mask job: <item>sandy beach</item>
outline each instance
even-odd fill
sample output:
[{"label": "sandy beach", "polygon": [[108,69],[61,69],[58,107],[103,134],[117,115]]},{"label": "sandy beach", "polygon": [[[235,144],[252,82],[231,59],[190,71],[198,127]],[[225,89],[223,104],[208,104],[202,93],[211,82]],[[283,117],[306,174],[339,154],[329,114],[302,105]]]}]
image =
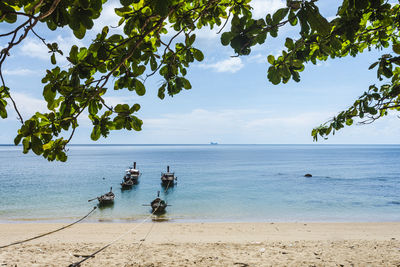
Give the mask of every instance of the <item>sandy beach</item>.
[{"label": "sandy beach", "polygon": [[[400,223],[151,223],[139,224],[117,223],[81,223],[64,230],[36,240],[6,248],[0,250],[0,266],[66,266],[82,259],[81,255],[88,255],[117,238],[123,237],[94,257],[84,262],[81,266],[277,266],[400,266]],[[0,224],[0,246],[53,230],[62,226],[62,224],[42,223],[24,223],[22,224]]]}]

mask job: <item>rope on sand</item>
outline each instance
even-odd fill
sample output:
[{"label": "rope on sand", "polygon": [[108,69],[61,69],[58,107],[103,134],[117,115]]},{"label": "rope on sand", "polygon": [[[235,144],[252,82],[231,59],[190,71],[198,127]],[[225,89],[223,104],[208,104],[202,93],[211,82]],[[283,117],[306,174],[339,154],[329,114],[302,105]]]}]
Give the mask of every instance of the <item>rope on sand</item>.
[{"label": "rope on sand", "polygon": [[[141,222],[136,225],[132,228],[126,232],[122,234],[118,237],[103,247],[89,255],[85,256],[85,258],[77,262],[68,265],[68,267],[79,267],[81,263],[82,263],[92,258],[94,258],[94,256],[104,250],[110,246],[114,243],[121,239],[135,230],[144,223],[155,214],[158,208],[158,206],[152,213]],[[150,233],[150,232],[152,228],[152,226],[146,236]],[[140,241],[142,242],[145,240],[143,239]]]},{"label": "rope on sand", "polygon": [[15,245],[20,244],[37,239],[54,233],[62,230],[72,226],[73,225],[78,223],[88,217],[91,213],[95,211],[97,207],[95,206],[90,212],[80,219],[72,223],[55,230],[27,239],[20,241],[15,242],[7,245],[1,246],[0,245],[0,249],[6,248]]}]

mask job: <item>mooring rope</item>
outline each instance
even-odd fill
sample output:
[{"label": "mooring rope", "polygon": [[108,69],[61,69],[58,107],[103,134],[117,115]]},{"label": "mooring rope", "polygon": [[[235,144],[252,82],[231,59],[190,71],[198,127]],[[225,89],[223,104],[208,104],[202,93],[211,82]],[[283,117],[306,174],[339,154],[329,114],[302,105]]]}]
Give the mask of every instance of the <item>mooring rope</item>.
[{"label": "mooring rope", "polygon": [[150,228],[148,232],[146,234],[144,238],[140,240],[140,242],[138,248],[139,249],[143,243],[145,241],[152,230],[155,224],[156,223],[153,223]]},{"label": "mooring rope", "polygon": [[122,234],[112,241],[98,250],[89,255],[86,255],[85,258],[77,262],[68,265],[68,267],[79,267],[81,263],[82,263],[92,258],[97,254],[104,250],[110,246],[114,243],[118,241],[135,230],[140,226],[143,224],[151,217],[155,214],[159,206],[153,211],[153,212],[142,221],[126,232]]},{"label": "mooring rope", "polygon": [[165,190],[164,189],[164,193],[166,193],[169,187],[171,181],[168,181],[168,183]]},{"label": "mooring rope", "polygon": [[6,248],[15,245],[20,244],[37,239],[51,234],[62,230],[67,228],[73,225],[78,223],[88,217],[91,213],[95,211],[97,207],[95,206],[90,212],[80,219],[72,223],[55,230],[27,239],[20,241],[15,242],[4,246],[0,246],[0,249]]}]

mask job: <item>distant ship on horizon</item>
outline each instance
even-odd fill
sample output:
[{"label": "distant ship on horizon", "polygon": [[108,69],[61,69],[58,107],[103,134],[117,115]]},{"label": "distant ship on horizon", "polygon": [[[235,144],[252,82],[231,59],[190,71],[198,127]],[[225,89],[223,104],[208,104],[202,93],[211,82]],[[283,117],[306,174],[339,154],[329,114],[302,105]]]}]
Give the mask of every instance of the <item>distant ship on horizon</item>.
[{"label": "distant ship on horizon", "polygon": [[210,142],[210,145],[218,145],[218,142]]}]

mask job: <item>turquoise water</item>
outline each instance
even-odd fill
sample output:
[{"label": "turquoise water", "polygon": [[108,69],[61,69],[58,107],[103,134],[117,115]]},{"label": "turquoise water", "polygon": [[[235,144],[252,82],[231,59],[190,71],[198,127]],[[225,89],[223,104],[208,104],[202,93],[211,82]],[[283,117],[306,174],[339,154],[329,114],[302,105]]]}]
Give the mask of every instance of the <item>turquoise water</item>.
[{"label": "turquoise water", "polygon": [[[170,205],[165,216],[174,221],[324,221],[400,221],[400,146],[394,145],[210,145],[157,146],[70,146],[68,163],[50,162],[31,154],[23,155],[20,147],[0,146],[0,221],[6,222],[41,221],[71,221],[84,215],[95,205],[95,201],[89,203],[87,200],[108,192],[111,185],[116,196],[114,207],[97,210],[88,221],[139,221],[150,214],[149,207],[143,206],[155,198],[158,190],[162,190],[160,183],[160,174],[169,164],[178,178],[178,184],[161,195]],[[139,184],[130,191],[120,191],[120,185],[125,169],[136,161],[142,174]],[[313,173],[313,178],[304,178],[305,173]]]}]

